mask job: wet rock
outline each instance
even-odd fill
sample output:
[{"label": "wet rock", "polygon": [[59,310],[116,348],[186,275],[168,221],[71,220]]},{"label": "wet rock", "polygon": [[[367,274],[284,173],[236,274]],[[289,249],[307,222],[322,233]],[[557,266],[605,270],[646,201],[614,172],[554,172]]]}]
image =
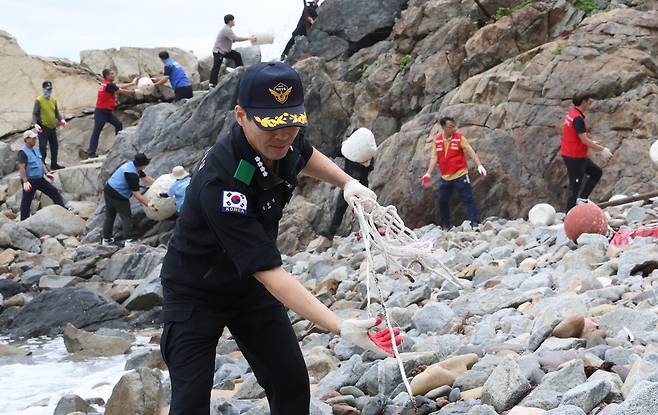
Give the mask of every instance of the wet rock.
[{"label": "wet rock", "polygon": [[84,400],[78,396],[73,394],[63,396],[59,401],[52,415],[67,415],[74,412],[83,413],[89,413],[96,412],[95,409]]},{"label": "wet rock", "polygon": [[168,370],[161,353],[159,349],[154,349],[152,350],[144,351],[137,354],[129,358],[126,363],[123,369],[127,371],[143,367],[148,368],[156,368],[164,371]]},{"label": "wet rock", "polygon": [[119,305],[96,294],[85,288],[58,288],[41,293],[21,309],[11,324],[10,331],[12,337],[32,337],[42,335],[54,335],[61,332],[68,323],[80,328],[84,328],[93,324],[119,319],[125,315],[126,311]]},{"label": "wet rock", "polygon": [[123,338],[119,337],[98,335],[81,330],[69,323],[64,330],[64,343],[68,352],[73,353],[81,357],[105,357],[128,353],[130,351],[131,343]]}]

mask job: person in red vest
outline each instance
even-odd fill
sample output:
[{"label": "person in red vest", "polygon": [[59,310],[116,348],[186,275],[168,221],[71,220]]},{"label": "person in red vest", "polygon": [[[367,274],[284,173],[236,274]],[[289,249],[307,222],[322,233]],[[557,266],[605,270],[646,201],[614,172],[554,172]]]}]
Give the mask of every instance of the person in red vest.
[{"label": "person in red vest", "polygon": [[456,130],[456,124],[454,119],[450,117],[444,117],[439,120],[443,133],[434,137],[433,150],[427,172],[421,179],[422,187],[429,187],[432,173],[438,163],[441,176],[438,193],[439,219],[440,225],[445,229],[450,228],[450,201],[453,191],[457,191],[467,210],[468,218],[472,225],[479,224],[479,214],[472,193],[468,172],[468,166],[466,154],[475,162],[479,174],[483,176],[487,174],[476,153],[463,135]]},{"label": "person in red vest", "polygon": [[115,128],[115,133],[118,134],[123,128],[121,121],[112,113],[116,107],[116,93],[131,95],[136,91],[127,88],[135,84],[137,78],[131,83],[114,83],[115,77],[115,72],[109,69],[103,69],[102,74],[104,79],[99,87],[94,115],[94,128],[91,136],[87,153],[87,158],[93,158],[98,157],[96,153],[101,132],[106,123],[112,124]]},{"label": "person in red vest", "polygon": [[[576,93],[572,100],[574,106],[565,117],[563,127],[563,133],[560,153],[566,165],[569,179],[569,189],[566,208],[566,213],[578,203],[589,203],[589,196],[601,178],[603,170],[588,157],[589,148],[601,153],[607,161],[612,155],[611,151],[596,141],[592,140],[589,132],[589,128],[585,120],[585,112],[590,108],[590,95],[583,93]],[[586,174],[588,176],[587,181],[582,185]]]}]

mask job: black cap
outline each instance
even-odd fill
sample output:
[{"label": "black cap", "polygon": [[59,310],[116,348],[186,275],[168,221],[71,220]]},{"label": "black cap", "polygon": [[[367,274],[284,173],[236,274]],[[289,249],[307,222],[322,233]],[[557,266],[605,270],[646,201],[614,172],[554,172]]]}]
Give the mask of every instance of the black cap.
[{"label": "black cap", "polygon": [[273,130],[285,127],[296,126],[307,126],[307,118],[304,106],[304,96],[302,83],[299,74],[287,64],[279,62],[262,62],[250,66],[246,71],[241,80],[239,89],[238,104],[246,110],[249,116],[253,117],[258,127],[264,130]]},{"label": "black cap", "polygon": [[136,153],[133,161],[135,165],[140,166],[145,166],[149,164],[151,160],[143,153]]},{"label": "black cap", "polygon": [[42,84],[42,88],[51,89],[53,88],[52,82],[50,81],[44,81]]}]

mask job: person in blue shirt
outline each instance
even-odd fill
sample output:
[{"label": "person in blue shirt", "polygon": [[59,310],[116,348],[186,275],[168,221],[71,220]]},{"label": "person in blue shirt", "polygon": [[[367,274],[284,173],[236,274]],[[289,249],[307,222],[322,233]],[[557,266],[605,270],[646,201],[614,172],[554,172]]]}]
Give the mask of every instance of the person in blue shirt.
[{"label": "person in blue shirt", "polygon": [[33,130],[29,130],[23,133],[24,144],[19,151],[17,157],[19,168],[19,173],[22,183],[23,190],[20,211],[20,220],[26,220],[30,215],[30,210],[31,204],[37,189],[45,194],[56,204],[64,207],[64,202],[60,194],[57,190],[48,180],[54,181],[55,177],[48,169],[44,162],[41,153],[35,149],[38,135]]},{"label": "person in blue shirt", "polygon": [[105,211],[105,218],[102,233],[102,244],[106,245],[114,243],[112,236],[114,223],[117,213],[121,218],[123,234],[123,239],[128,240],[132,237],[132,224],[130,199],[133,195],[143,206],[148,206],[148,201],[139,191],[139,180],[142,179],[148,184],[152,184],[155,180],[154,178],[145,174],[143,170],[149,164],[150,160],[142,153],[137,153],[132,161],[128,161],[124,163],[115,170],[106,183],[104,189]]},{"label": "person in blue shirt", "polygon": [[184,202],[186,190],[191,180],[190,174],[181,166],[175,166],[172,170],[172,175],[176,181],[169,187],[168,192],[159,194],[162,197],[174,197],[176,206],[176,214],[180,215]]},{"label": "person in blue shirt", "polygon": [[182,66],[171,57],[167,51],[161,51],[158,55],[164,65],[164,76],[152,78],[154,85],[161,85],[169,81],[175,94],[175,102],[184,99],[188,99],[193,97],[193,92],[191,83]]}]

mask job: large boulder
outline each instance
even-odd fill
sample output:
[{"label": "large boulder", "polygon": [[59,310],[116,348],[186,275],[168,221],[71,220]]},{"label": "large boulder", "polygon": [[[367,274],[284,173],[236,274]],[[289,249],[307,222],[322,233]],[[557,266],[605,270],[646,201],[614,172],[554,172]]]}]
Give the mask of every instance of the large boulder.
[{"label": "large boulder", "polygon": [[29,231],[14,221],[8,219],[3,215],[0,214],[0,247],[5,248],[12,248],[35,253],[40,253],[41,249],[41,241]]},{"label": "large boulder", "polygon": [[176,48],[146,48],[122,47],[118,49],[114,48],[102,50],[84,50],[80,52],[80,62],[89,68],[95,73],[99,73],[106,68],[114,69],[120,81],[131,81],[137,75],[147,75],[156,76],[163,73],[164,66],[158,56],[159,52],[165,50],[169,52],[170,56],[182,66],[193,85],[199,84],[200,80],[198,69],[198,60],[192,53]]},{"label": "large boulder", "polygon": [[94,163],[87,163],[65,168],[57,171],[57,176],[61,184],[62,191],[71,194],[75,194],[79,197],[90,196],[96,196],[102,192],[103,184],[100,178],[100,174],[102,163],[96,162]]},{"label": "large boulder", "polygon": [[117,252],[111,257],[100,275],[105,281],[114,281],[118,279],[146,279],[152,272],[162,261],[166,252],[164,248],[154,248],[149,246],[137,244],[130,244]]},{"label": "large boulder", "polygon": [[161,402],[163,398],[163,387],[160,378],[160,373],[158,369],[140,368],[124,374],[115,386],[105,408],[105,415],[123,415],[127,414],[142,415],[157,415],[160,410]]},{"label": "large boulder", "polygon": [[68,323],[64,329],[63,338],[66,349],[69,353],[73,353],[80,357],[108,357],[128,353],[130,350],[131,342],[119,336],[107,336],[94,334],[77,328],[72,324]]},{"label": "large boulder", "polygon": [[163,297],[162,286],[160,279],[160,274],[161,266],[156,266],[151,272],[147,278],[143,279],[141,283],[137,286],[131,294],[130,297],[123,302],[123,306],[130,310],[147,310],[162,304]]},{"label": "large boulder", "polygon": [[102,297],[86,288],[60,288],[43,292],[21,308],[9,327],[12,337],[34,337],[42,335],[55,335],[61,332],[69,322],[79,328],[84,328],[96,324],[121,318],[126,314],[126,310],[114,301]]},{"label": "large boulder", "polygon": [[82,114],[86,110],[93,109],[99,82],[97,77],[89,70],[68,60],[47,58],[31,56],[25,53],[18,44],[16,39],[8,33],[0,30],[0,77],[3,81],[3,86],[11,86],[10,93],[3,92],[3,98],[0,102],[0,136],[16,131],[23,131],[31,126],[32,110],[36,97],[41,94],[41,85],[44,80],[52,80],[54,88],[53,95],[57,98],[60,111],[65,117],[69,117]]},{"label": "large boulder", "polygon": [[85,221],[65,208],[58,205],[50,205],[40,210],[35,214],[25,220],[20,222],[21,226],[38,236],[42,236],[49,235],[53,236],[61,234],[68,235],[80,235],[84,232],[85,226]]}]

